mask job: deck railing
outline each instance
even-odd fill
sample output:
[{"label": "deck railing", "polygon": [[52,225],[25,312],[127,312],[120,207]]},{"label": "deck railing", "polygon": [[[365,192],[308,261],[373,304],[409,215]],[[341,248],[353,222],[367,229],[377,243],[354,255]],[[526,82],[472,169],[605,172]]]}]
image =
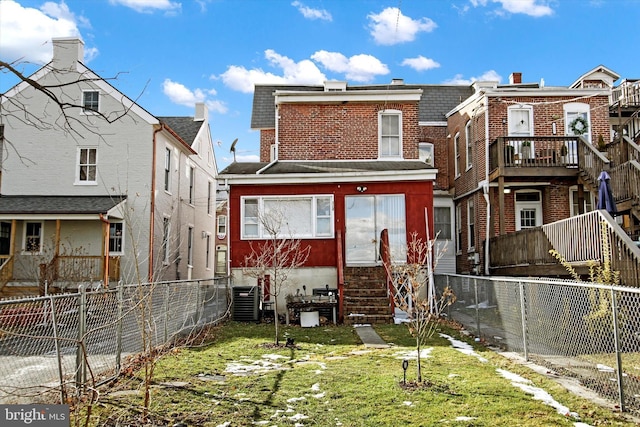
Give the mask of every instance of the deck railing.
[{"label": "deck railing", "polygon": [[625,80],[618,86],[612,90],[610,97],[610,105],[615,105],[619,103],[623,106],[636,105],[640,105],[640,80]]},{"label": "deck railing", "polygon": [[[77,282],[96,282],[102,280],[104,276],[104,257],[100,256],[69,256],[61,255],[53,258],[48,264],[43,264],[41,272],[41,279],[51,283],[58,281]],[[109,279],[116,281],[120,279],[120,256],[109,256]]]},{"label": "deck railing", "polygon": [[537,227],[493,237],[490,240],[490,259],[491,267],[511,267],[534,264],[534,265],[553,264],[556,262],[549,252],[552,247],[549,241],[540,227]]},{"label": "deck railing", "polygon": [[13,271],[14,259],[13,255],[0,255],[0,291],[4,287],[13,276]]},{"label": "deck railing", "polygon": [[577,166],[578,160],[578,146],[576,137],[560,136],[530,136],[524,137],[507,136],[498,138],[489,145],[490,170],[494,170],[499,167],[515,167],[524,168],[528,167],[555,166],[562,167]]}]

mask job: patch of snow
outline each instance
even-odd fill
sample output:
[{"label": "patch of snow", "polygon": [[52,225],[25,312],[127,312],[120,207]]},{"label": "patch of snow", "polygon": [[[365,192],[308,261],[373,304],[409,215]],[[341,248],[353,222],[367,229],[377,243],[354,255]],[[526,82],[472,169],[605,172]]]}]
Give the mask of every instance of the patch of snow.
[{"label": "patch of snow", "polygon": [[287,357],[282,355],[276,354],[266,354],[262,356],[262,358],[270,360],[287,359]]},{"label": "patch of snow", "polygon": [[[417,360],[417,356],[418,354],[416,350],[409,350],[411,351],[397,352],[392,355],[397,359],[401,360],[406,359]],[[430,347],[428,348],[421,349],[420,356],[422,358],[427,358],[431,357],[430,354],[434,348]]]},{"label": "patch of snow", "polygon": [[459,416],[455,418],[455,421],[469,421],[477,419],[477,417],[475,417]]},{"label": "patch of snow", "polygon": [[526,393],[532,395],[533,399],[542,401],[545,404],[555,408],[559,414],[576,419],[579,419],[578,414],[569,410],[569,408],[556,401],[548,392],[538,387],[533,386],[531,381],[511,372],[498,368],[497,371],[503,377],[511,381],[513,386],[518,387]]},{"label": "patch of snow", "polygon": [[325,397],[326,395],[326,393],[324,392],[320,393],[319,393],[312,396],[313,397],[317,399],[321,399]]},{"label": "patch of snow", "polygon": [[409,407],[413,406],[413,402],[409,401],[405,401],[404,400],[403,405],[407,406],[411,406]]},{"label": "patch of snow", "polygon": [[255,361],[251,364],[247,364],[238,362],[234,362],[228,363],[225,372],[231,373],[235,375],[247,375],[255,373],[264,373],[276,370],[285,370],[290,369],[280,364],[259,360],[261,361]]},{"label": "patch of snow", "polygon": [[452,373],[448,375],[448,378],[450,378],[461,377],[459,376],[461,375]]},{"label": "patch of snow", "polygon": [[231,422],[227,421],[227,422],[217,425],[217,427],[229,427],[231,424]]},{"label": "patch of snow", "polygon": [[251,424],[256,425],[265,425],[269,424],[269,421],[255,421]]},{"label": "patch of snow", "polygon": [[304,397],[298,397],[296,398],[291,398],[287,400],[287,403],[294,403],[299,401],[303,401],[307,399]]},{"label": "patch of snow", "polygon": [[449,340],[453,348],[459,351],[464,354],[473,356],[477,358],[480,362],[485,363],[489,361],[474,351],[472,346],[462,341],[455,339],[448,335],[440,333],[440,336]]},{"label": "patch of snow", "polygon": [[597,369],[601,372],[608,372],[612,373],[615,372],[615,369],[611,367],[601,364],[597,364]]},{"label": "patch of snow", "polygon": [[477,308],[479,309],[483,309],[494,308],[497,306],[493,305],[489,305],[489,304],[488,300],[485,300],[476,305],[477,304],[473,304],[466,307],[466,308],[473,309]]},{"label": "patch of snow", "polygon": [[310,418],[309,417],[305,415],[297,413],[298,414],[296,414],[288,418],[293,421],[297,421],[302,420]]},{"label": "patch of snow", "polygon": [[316,383],[312,385],[311,390],[314,391],[320,391],[320,384],[318,383]]}]

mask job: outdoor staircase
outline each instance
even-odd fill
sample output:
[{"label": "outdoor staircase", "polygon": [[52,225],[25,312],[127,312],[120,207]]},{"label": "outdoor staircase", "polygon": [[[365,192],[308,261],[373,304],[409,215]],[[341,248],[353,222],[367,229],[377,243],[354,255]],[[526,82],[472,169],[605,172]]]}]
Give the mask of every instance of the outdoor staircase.
[{"label": "outdoor staircase", "polygon": [[344,323],[348,325],[363,324],[385,324],[393,322],[393,317],[391,313],[390,302],[387,289],[385,269],[381,266],[375,267],[345,267],[344,274],[343,305]]}]

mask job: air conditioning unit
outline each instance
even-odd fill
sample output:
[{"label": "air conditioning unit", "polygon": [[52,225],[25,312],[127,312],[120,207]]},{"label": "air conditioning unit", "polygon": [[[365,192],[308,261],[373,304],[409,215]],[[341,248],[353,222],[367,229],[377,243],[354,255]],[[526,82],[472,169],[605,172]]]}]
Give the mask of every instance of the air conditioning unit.
[{"label": "air conditioning unit", "polygon": [[477,264],[476,265],[480,263],[479,254],[480,253],[473,253],[468,256],[468,260],[473,264]]}]

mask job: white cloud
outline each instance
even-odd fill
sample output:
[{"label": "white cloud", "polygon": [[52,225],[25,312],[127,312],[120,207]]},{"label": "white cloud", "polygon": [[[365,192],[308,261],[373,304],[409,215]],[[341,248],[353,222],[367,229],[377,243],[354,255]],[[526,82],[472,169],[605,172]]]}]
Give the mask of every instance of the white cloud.
[{"label": "white cloud", "polygon": [[432,59],[419,55],[418,57],[412,58],[408,58],[404,59],[401,65],[408,66],[412,68],[417,71],[423,71],[441,67],[439,63]]},{"label": "white cloud", "polygon": [[245,93],[252,93],[255,84],[322,84],[326,77],[313,62],[307,59],[297,62],[285,56],[279,54],[273,50],[270,49],[265,51],[265,57],[273,67],[280,69],[282,73],[281,75],[263,71],[262,69],[246,69],[245,67],[232,65],[228,67],[226,71],[219,76],[212,76],[212,78],[221,78],[224,84],[232,89]]},{"label": "white cloud", "polygon": [[311,58],[322,65],[326,69],[331,71],[344,74],[347,79],[358,82],[369,82],[379,75],[385,75],[389,73],[388,67],[373,56],[364,54],[355,55],[348,58],[340,53],[321,50],[313,54]]},{"label": "white cloud", "polygon": [[216,96],[216,90],[189,89],[181,83],[175,82],[169,79],[165,79],[163,83],[163,93],[168,96],[173,103],[189,107],[194,107],[196,103],[201,102],[206,103],[207,107],[210,112],[216,112],[222,114],[226,113],[228,110],[226,106],[223,102],[216,100],[208,99],[209,96]]},{"label": "white cloud", "polygon": [[488,2],[497,3],[501,5],[502,9],[496,13],[501,14],[505,12],[516,14],[523,14],[535,17],[539,17],[551,15],[554,13],[553,9],[543,0],[471,0],[471,5],[475,7],[482,6],[487,6]]},{"label": "white cloud", "polygon": [[175,2],[168,0],[109,0],[110,3],[116,5],[121,5],[132,9],[141,13],[151,13],[157,10],[172,13],[178,12],[181,8],[181,3]]},{"label": "white cloud", "polygon": [[422,18],[415,20],[402,14],[398,8],[390,7],[385,9],[379,14],[373,14],[368,15],[370,32],[376,43],[383,45],[392,45],[400,43],[409,42],[415,40],[416,36],[419,32],[431,32],[438,26],[435,22],[428,18]]},{"label": "white cloud", "polygon": [[314,9],[309,7],[298,1],[295,1],[290,4],[298,9],[298,10],[305,18],[313,20],[317,19],[329,21],[332,21],[332,15],[327,11],[323,9]]},{"label": "white cloud", "polygon": [[[2,35],[0,39],[0,49],[3,59],[9,61],[23,60],[43,64],[51,60],[52,54],[51,40],[55,37],[80,37],[79,26],[90,26],[87,20],[72,13],[64,1],[59,3],[51,2],[44,3],[40,10],[23,6],[12,0],[0,0],[0,28],[2,28]],[[97,48],[85,49],[85,60],[96,56]]]},{"label": "white cloud", "polygon": [[444,81],[443,84],[449,84],[470,85],[474,82],[479,81],[495,81],[499,82],[503,79],[497,72],[493,70],[489,70],[484,73],[478,77],[472,77],[467,79],[463,78],[462,74],[457,74],[451,79]]}]

